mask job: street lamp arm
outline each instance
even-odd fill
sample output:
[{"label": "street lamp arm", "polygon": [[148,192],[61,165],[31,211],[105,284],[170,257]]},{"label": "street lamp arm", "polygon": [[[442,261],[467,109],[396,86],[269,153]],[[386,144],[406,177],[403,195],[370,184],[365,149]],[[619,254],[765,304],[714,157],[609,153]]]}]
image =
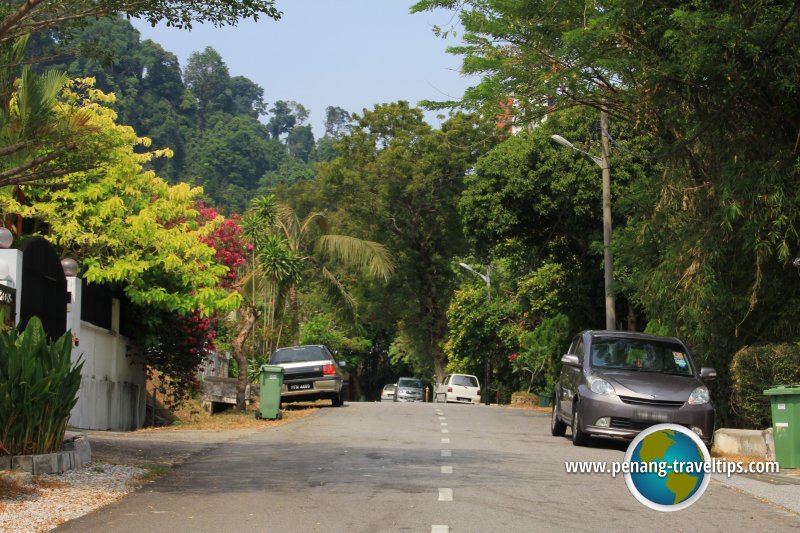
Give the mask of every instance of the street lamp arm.
[{"label": "street lamp arm", "polygon": [[468,270],[483,279],[487,284],[490,283],[490,278],[487,276],[475,270],[471,267],[465,263],[461,262],[458,265],[467,270]]},{"label": "street lamp arm", "polygon": [[578,148],[569,141],[560,135],[555,134],[551,135],[551,139],[558,144],[589,157],[591,160],[601,168],[603,168],[603,162],[602,158],[593,155],[585,151]]}]

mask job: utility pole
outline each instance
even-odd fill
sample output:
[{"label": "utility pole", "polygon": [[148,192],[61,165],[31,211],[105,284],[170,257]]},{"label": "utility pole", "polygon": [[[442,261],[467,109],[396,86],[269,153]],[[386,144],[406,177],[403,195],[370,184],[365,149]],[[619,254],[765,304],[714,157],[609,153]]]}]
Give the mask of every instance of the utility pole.
[{"label": "utility pole", "polygon": [[612,228],[611,201],[611,180],[610,175],[609,152],[608,117],[606,111],[601,111],[600,121],[601,129],[601,157],[597,157],[577,147],[560,135],[551,135],[551,139],[558,144],[589,157],[593,162],[601,168],[602,182],[603,245],[604,255],[604,283],[606,326],[606,330],[616,330],[615,297],[612,290],[613,280],[613,254],[611,246]]},{"label": "utility pole", "polygon": [[606,323],[606,330],[616,330],[615,298],[611,289],[613,282],[613,253],[611,247],[612,225],[611,202],[611,187],[609,155],[608,117],[606,111],[601,111],[600,123],[601,129],[601,142],[602,198],[604,253],[604,276]]},{"label": "utility pole", "polygon": [[[485,406],[490,404],[489,388],[490,370],[490,354],[486,353],[485,369],[484,392]],[[487,285],[487,313],[491,300],[491,262],[487,266],[487,271],[485,280]]]},{"label": "utility pole", "polygon": [[[465,263],[461,262],[459,266],[475,274],[485,281],[487,288],[487,313],[488,311],[488,306],[491,301],[491,262],[487,266],[486,276],[475,270]],[[485,362],[485,369],[484,384],[482,388],[484,395],[484,403],[489,406],[490,402],[489,391],[490,363],[490,354],[487,352]]]}]

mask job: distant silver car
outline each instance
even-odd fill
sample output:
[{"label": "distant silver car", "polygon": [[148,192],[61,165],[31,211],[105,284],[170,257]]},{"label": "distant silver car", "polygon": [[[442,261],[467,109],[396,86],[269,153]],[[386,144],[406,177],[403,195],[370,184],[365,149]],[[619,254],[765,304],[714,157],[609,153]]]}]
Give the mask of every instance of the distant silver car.
[{"label": "distant silver car", "polygon": [[386,384],[383,388],[381,392],[380,401],[394,401],[394,397],[396,386],[395,384]]},{"label": "distant silver car", "polygon": [[451,374],[444,377],[443,383],[436,385],[434,396],[434,402],[448,402],[478,404],[480,403],[480,385],[477,377],[472,375],[460,374]]},{"label": "distant silver car", "polygon": [[394,396],[394,402],[422,402],[424,398],[423,394],[424,394],[422,382],[418,379],[414,378],[400,378],[397,383],[397,384]]},{"label": "distant silver car", "polygon": [[555,436],[563,436],[568,426],[572,427],[572,440],[574,445],[585,445],[592,435],[633,439],[642,430],[659,423],[671,423],[681,425],[693,431],[707,444],[712,443],[714,427],[714,411],[709,392],[702,380],[716,378],[716,371],[711,368],[698,368],[687,347],[679,339],[619,331],[585,331],[574,338],[567,354],[562,357],[562,370],[555,388],[551,422],[551,433]]},{"label": "distant silver car", "polygon": [[272,353],[268,364],[283,367],[284,371],[283,384],[281,392],[281,402],[305,401],[329,398],[335,408],[344,405],[344,391],[343,384],[347,378],[343,370],[345,362],[337,362],[325,345],[305,345],[278,349]]}]

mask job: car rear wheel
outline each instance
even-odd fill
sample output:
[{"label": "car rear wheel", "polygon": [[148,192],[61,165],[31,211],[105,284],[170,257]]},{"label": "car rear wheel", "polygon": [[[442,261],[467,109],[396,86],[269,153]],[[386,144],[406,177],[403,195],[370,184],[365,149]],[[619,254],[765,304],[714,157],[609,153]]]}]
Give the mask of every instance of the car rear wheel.
[{"label": "car rear wheel", "polygon": [[573,402],[572,431],[572,441],[574,446],[585,446],[589,442],[590,435],[581,430],[581,421],[579,415],[579,406],[578,402]]},{"label": "car rear wheel", "polygon": [[558,401],[554,397],[553,404],[551,420],[551,434],[554,436],[560,436],[558,437],[565,436],[567,424],[560,419],[560,415],[558,407]]},{"label": "car rear wheel", "polygon": [[341,407],[344,403],[343,391],[340,391],[339,394],[331,398],[333,408],[334,407]]}]

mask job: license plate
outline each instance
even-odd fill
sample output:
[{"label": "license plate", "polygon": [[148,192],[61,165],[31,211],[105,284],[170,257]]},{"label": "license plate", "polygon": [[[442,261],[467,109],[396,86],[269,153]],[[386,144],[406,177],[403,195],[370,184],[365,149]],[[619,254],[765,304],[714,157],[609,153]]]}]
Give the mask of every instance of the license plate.
[{"label": "license plate", "polygon": [[639,410],[635,410],[632,419],[637,420],[649,421],[662,422],[672,422],[672,414],[668,412],[657,411]]},{"label": "license plate", "polygon": [[313,385],[310,383],[305,383],[301,384],[291,384],[287,387],[289,391],[304,390],[312,389]]}]

